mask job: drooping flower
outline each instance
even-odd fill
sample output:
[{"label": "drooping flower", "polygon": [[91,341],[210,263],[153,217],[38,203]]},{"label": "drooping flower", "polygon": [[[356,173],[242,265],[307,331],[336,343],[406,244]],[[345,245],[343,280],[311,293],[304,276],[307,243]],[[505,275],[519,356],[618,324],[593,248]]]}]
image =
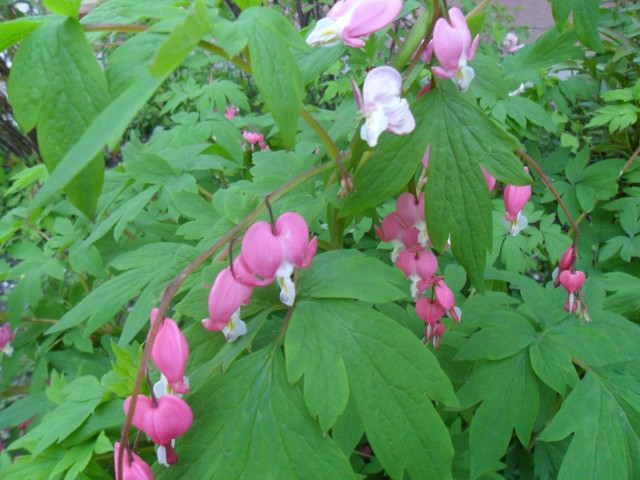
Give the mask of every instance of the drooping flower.
[{"label": "drooping flower", "polygon": [[318,21],[315,27],[307,38],[307,43],[314,46],[330,46],[335,45],[342,39],[345,44],[357,48],[363,47],[365,43],[362,38],[387,26],[393,21],[402,8],[402,0],[340,0],[331,8],[326,17]]},{"label": "drooping flower", "polygon": [[560,259],[559,266],[555,268],[552,274],[553,283],[554,287],[558,287],[560,285],[559,276],[560,273],[571,268],[574,263],[576,258],[576,254],[574,245],[567,248]]},{"label": "drooping flower", "polygon": [[[183,394],[188,391],[188,387],[185,381],[186,364],[189,356],[189,347],[185,337],[173,319],[166,317],[160,327],[152,347],[151,356],[156,365],[165,377],[171,389],[176,393]],[[162,321],[156,318],[159,309],[153,309],[151,313],[151,322]]]},{"label": "drooping flower", "polygon": [[236,116],[239,111],[239,110],[235,105],[231,104],[229,104],[226,109],[225,112],[224,116],[229,120],[231,120]]},{"label": "drooping flower", "polygon": [[[193,421],[193,415],[190,407],[185,401],[175,395],[166,395],[155,399],[139,394],[132,420],[133,425],[147,434],[154,443],[165,446],[170,445],[171,440],[181,436],[189,429]],[[128,396],[124,403],[124,409],[127,413],[132,398]]]},{"label": "drooping flower", "polygon": [[403,248],[412,249],[418,244],[419,230],[414,226],[410,226],[403,223],[396,211],[386,214],[382,221],[381,227],[375,226],[374,229],[382,241],[393,243],[393,250],[391,253],[391,259],[394,264],[397,260],[399,251]]},{"label": "drooping flower", "polygon": [[515,236],[528,226],[528,220],[521,212],[525,205],[531,197],[532,190],[530,185],[518,186],[508,185],[504,188],[503,195],[506,213],[504,219],[504,224],[508,231],[510,231],[511,235]]},{"label": "drooping flower", "polygon": [[418,242],[424,247],[428,246],[429,240],[426,223],[425,212],[425,195],[423,191],[418,197],[410,193],[404,193],[399,196],[396,202],[396,212],[403,223],[411,227],[415,227],[419,231]]},{"label": "drooping flower", "polygon": [[384,130],[399,135],[410,133],[415,127],[415,121],[406,99],[400,97],[402,82],[401,76],[393,67],[381,66],[370,71],[365,78],[362,97],[355,83],[353,87],[354,93],[360,111],[365,118],[365,122],[360,131],[361,136],[372,148],[377,145],[378,138]]},{"label": "drooping flower", "polygon": [[154,480],[154,476],[152,471],[148,464],[137,455],[127,449],[123,454],[122,471],[122,479],[118,478],[118,461],[120,449],[120,443],[116,442],[114,446],[114,460],[116,475],[116,480]]},{"label": "drooping flower", "polygon": [[470,32],[464,14],[457,8],[450,8],[449,13],[450,24],[443,18],[438,19],[435,25],[432,43],[434,53],[440,65],[432,68],[433,72],[437,77],[454,79],[461,91],[466,91],[475,75],[474,70],[466,64],[473,59],[480,37],[476,36],[472,42]]},{"label": "drooping flower", "polygon": [[[276,278],[281,288],[280,300],[288,306],[292,306],[296,296],[295,285],[291,278],[295,267],[302,268],[309,266],[315,255],[317,247],[317,238],[309,239],[309,230],[306,222],[303,217],[294,212],[286,212],[277,219],[273,227],[268,223],[263,221],[257,222],[250,227],[245,234],[242,243],[242,256],[248,268],[263,279],[271,279]],[[239,277],[242,282],[244,277]]]},{"label": "drooping flower", "polygon": [[[242,282],[236,278],[228,266],[219,273],[210,292],[208,301],[209,317],[201,321],[205,328],[212,331],[223,331],[228,341],[233,341],[239,336],[246,333],[246,326],[240,317],[240,306],[249,304],[253,290],[253,286],[249,286],[246,282]],[[247,278],[254,278],[247,274],[248,269],[244,265],[243,259],[240,255],[234,262],[234,272]],[[273,276],[269,281],[273,280]]]},{"label": "drooping flower", "polygon": [[419,294],[427,289],[432,281],[438,266],[437,260],[435,256],[430,250],[420,249],[414,252],[407,250],[401,251],[395,264],[399,268],[405,273],[405,277],[412,281],[410,289],[411,296],[415,299]]},{"label": "drooping flower", "polygon": [[8,356],[12,355],[14,350],[11,343],[15,336],[15,332],[13,332],[9,323],[4,323],[0,329],[0,353],[3,353]]}]

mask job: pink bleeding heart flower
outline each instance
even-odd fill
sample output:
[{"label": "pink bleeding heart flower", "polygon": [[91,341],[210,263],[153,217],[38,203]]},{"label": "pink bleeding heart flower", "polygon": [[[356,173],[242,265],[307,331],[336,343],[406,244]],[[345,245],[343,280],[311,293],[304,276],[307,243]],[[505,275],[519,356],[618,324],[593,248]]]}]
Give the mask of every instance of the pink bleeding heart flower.
[{"label": "pink bleeding heart flower", "polygon": [[416,313],[425,323],[432,326],[436,325],[445,314],[445,309],[437,302],[425,297],[421,297],[416,303]]},{"label": "pink bleeding heart flower", "polygon": [[[508,185],[504,188],[503,195],[506,213],[503,220],[505,226],[512,236],[515,236],[528,226],[528,220],[521,212],[525,205],[531,197],[532,190],[530,185],[518,186]],[[525,168],[526,172],[529,169]]]},{"label": "pink bleeding heart flower", "polygon": [[[185,382],[186,365],[189,354],[189,347],[185,337],[173,319],[166,317],[159,329],[152,348],[151,357],[160,371],[166,378],[171,389],[176,393],[183,394],[189,390]],[[157,318],[158,309],[154,308],[151,313],[151,322],[159,321]]]},{"label": "pink bleeding heart flower", "polygon": [[391,259],[394,264],[397,260],[399,251],[403,248],[412,249],[418,245],[418,238],[420,233],[417,228],[409,226],[403,223],[396,211],[392,212],[384,217],[381,227],[373,226],[376,232],[382,241],[392,243],[394,248],[391,253]]},{"label": "pink bleeding heart flower", "polygon": [[[234,276],[229,266],[219,273],[210,292],[208,301],[209,317],[201,321],[205,328],[212,331],[222,331],[229,342],[246,333],[246,324],[240,319],[240,306],[249,304],[253,290],[253,286],[247,285],[245,281],[241,281]],[[256,278],[253,276],[249,276],[241,255],[234,262],[234,272],[244,278]]]},{"label": "pink bleeding heart flower", "polygon": [[412,298],[417,298],[420,292],[426,290],[432,281],[438,266],[437,260],[435,256],[430,250],[420,249],[414,252],[406,250],[401,251],[395,264],[399,268],[404,272],[406,277],[412,281],[410,290]]},{"label": "pink bleeding heart flower", "polygon": [[466,91],[475,75],[473,69],[467,65],[467,61],[471,61],[475,54],[480,36],[476,36],[472,43],[470,31],[463,13],[457,8],[451,8],[449,12],[450,23],[443,18],[438,19],[434,27],[433,40],[433,51],[441,66],[434,66],[432,70],[436,76],[443,78],[454,79],[461,91]]},{"label": "pink bleeding heart flower", "polygon": [[564,308],[567,313],[572,314],[576,312],[578,304],[575,300],[575,295],[573,294],[569,294],[564,304]]},{"label": "pink bleeding heart flower", "polygon": [[118,478],[118,461],[120,449],[120,443],[116,442],[114,446],[114,460],[116,476],[116,480],[154,480],[154,476],[152,471],[148,464],[137,455],[127,449],[123,454],[122,471],[122,479]]},{"label": "pink bleeding heart flower", "polygon": [[366,76],[361,97],[357,85],[353,84],[353,89],[359,109],[365,119],[360,132],[361,138],[367,142],[370,147],[376,147],[378,138],[383,131],[388,131],[397,135],[403,135],[412,132],[415,127],[415,121],[406,99],[400,97],[402,83],[402,79],[398,71],[391,67],[383,66],[372,69]]},{"label": "pink bleeding heart flower", "polygon": [[424,330],[424,339],[425,343],[432,339],[432,341],[434,348],[438,348],[441,342],[441,338],[445,331],[445,325],[439,321],[434,323],[427,323],[427,324]]},{"label": "pink bleeding heart flower", "polygon": [[562,271],[570,269],[574,262],[576,257],[576,253],[573,245],[566,249],[561,258],[559,264],[559,269]]},{"label": "pink bleeding heart flower", "polygon": [[[231,120],[236,116],[239,111],[239,110],[235,105],[229,104],[226,109],[225,112],[224,116],[229,120]],[[246,132],[243,132],[243,136],[244,134]]]},{"label": "pink bleeding heart flower", "polygon": [[309,239],[309,232],[307,224],[303,217],[294,212],[286,212],[277,219],[273,228],[266,222],[261,221],[254,224],[245,233],[242,244],[242,255],[248,268],[264,279],[271,279],[276,278],[281,288],[280,298],[283,303],[289,306],[293,305],[296,293],[294,284],[290,277],[293,273],[295,267],[302,268],[309,266],[315,255],[317,248],[317,238]]},{"label": "pink bleeding heart flower", "polygon": [[0,329],[0,353],[3,353],[8,356],[12,355],[14,350],[11,343],[15,337],[15,332],[13,332],[9,323],[4,323]]},{"label": "pink bleeding heart flower", "polygon": [[318,21],[315,27],[306,40],[309,45],[316,46],[329,46],[336,45],[342,39],[345,44],[359,49],[365,45],[362,38],[387,26],[394,20],[402,8],[402,0],[340,0],[332,7],[325,18]]},{"label": "pink bleeding heart flower", "polygon": [[396,212],[403,223],[409,226],[414,227],[419,230],[418,242],[424,247],[428,246],[429,240],[426,223],[425,212],[425,195],[423,191],[418,197],[410,193],[404,193],[399,196],[396,202]]},{"label": "pink bleeding heart flower", "polygon": [[[143,395],[139,395],[137,401],[132,421],[133,425],[148,435],[154,443],[163,446],[170,446],[171,440],[181,436],[191,427],[193,420],[193,415],[191,409],[187,403],[179,397],[171,395],[165,395],[155,400]],[[129,409],[131,397],[127,397],[124,403],[125,414]]]},{"label": "pink bleeding heart flower", "polygon": [[584,272],[580,271],[576,271],[572,272],[568,270],[564,270],[558,275],[559,283],[571,294],[575,293],[583,284],[585,280],[585,276]]},{"label": "pink bleeding heart flower", "polygon": [[481,169],[489,190],[491,192],[493,191],[495,187],[497,182],[496,178],[492,176],[489,172],[482,167],[480,167]]}]

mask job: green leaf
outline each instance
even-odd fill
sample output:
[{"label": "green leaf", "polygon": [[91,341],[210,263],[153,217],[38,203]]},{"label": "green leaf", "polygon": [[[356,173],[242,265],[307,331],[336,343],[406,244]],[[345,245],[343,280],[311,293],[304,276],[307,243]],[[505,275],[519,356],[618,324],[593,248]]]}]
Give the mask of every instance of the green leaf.
[{"label": "green leaf", "polygon": [[428,129],[433,128],[433,119],[424,100],[412,105],[412,111],[416,121],[416,128],[413,133],[402,136],[383,134],[380,139],[378,148],[357,172],[353,180],[357,191],[352,195],[348,196],[340,212],[341,216],[351,215],[377,205],[401,191],[415,174],[428,145],[425,135]]},{"label": "green leaf", "polygon": [[[256,84],[279,129],[285,147],[290,148],[294,146],[297,129],[297,122],[303,98],[303,87],[302,76],[290,48],[308,49],[307,45],[287,21],[270,9],[256,7],[245,10],[239,18],[247,33],[252,73]],[[297,37],[298,41],[292,44],[292,39]]]},{"label": "green leaf", "polygon": [[571,357],[564,345],[556,335],[551,334],[547,334],[540,337],[538,342],[531,345],[529,352],[531,365],[535,373],[541,380],[565,398],[569,390],[575,387],[579,381],[578,375],[572,363]]},{"label": "green leaf", "polygon": [[92,123],[79,140],[69,151],[59,163],[60,167],[53,172],[29,206],[31,211],[41,207],[52,199],[54,195],[72,181],[105,145],[112,145],[116,143],[131,121],[163,81],[163,78],[152,81],[140,81],[128,88],[106,108],[102,112]]},{"label": "green leaf", "polygon": [[515,355],[503,360],[481,364],[458,394],[463,405],[470,405],[482,399],[482,405],[475,411],[470,429],[471,479],[479,478],[482,474],[502,469],[500,460],[507,450],[514,428],[522,445],[527,446],[538,413],[539,401],[538,385],[530,365],[526,351],[522,351]]},{"label": "green leaf", "polygon": [[[573,438],[564,459],[558,476],[559,480],[579,479],[583,480],[609,478],[637,478],[640,473],[640,438],[632,426],[625,408],[614,395],[605,378],[600,378],[596,373],[588,371],[580,383],[563,403],[558,413],[547,427],[538,437],[539,441],[549,442],[561,440],[573,433]],[[623,367],[628,372],[631,368],[632,375],[617,376],[616,382],[623,382],[619,387],[614,387],[614,391],[624,390],[634,395],[636,399],[640,393],[638,381],[638,362]],[[633,410],[637,413],[639,407],[637,402]]]},{"label": "green leaf", "polygon": [[49,409],[52,405],[43,392],[36,392],[28,395],[16,401],[9,406],[0,410],[0,429],[4,429],[13,427]]},{"label": "green leaf", "polygon": [[577,35],[580,41],[586,46],[599,52],[604,51],[604,47],[599,36],[598,25],[599,16],[600,0],[571,0],[571,4],[573,12],[573,18]]},{"label": "green leaf", "polygon": [[608,105],[598,109],[595,116],[586,126],[586,128],[601,126],[608,124],[610,133],[621,131],[637,122],[640,109],[631,103],[624,103],[619,105]]},{"label": "green leaf", "polygon": [[305,479],[351,479],[355,477],[347,459],[329,436],[325,436],[308,414],[299,390],[289,384],[286,377],[284,361],[280,352],[266,348],[235,362],[226,374],[209,379],[208,383],[189,399],[199,428],[193,428],[180,439],[180,462],[169,470],[164,470],[157,478],[255,478],[296,479],[303,475]]},{"label": "green leaf", "polygon": [[196,0],[190,13],[186,16],[184,20],[176,25],[168,37],[162,44],[158,50],[149,68],[153,76],[162,78],[170,73],[182,63],[188,56],[191,51],[207,33],[209,28],[208,16],[209,12],[204,0]]},{"label": "green leaf", "polygon": [[551,0],[552,8],[552,14],[557,26],[558,31],[562,31],[565,25],[568,20],[571,9],[571,1],[563,0]]},{"label": "green leaf", "polygon": [[82,0],[43,0],[42,3],[45,8],[51,12],[64,16],[71,17],[78,20],[78,13],[80,5],[82,2]]},{"label": "green leaf", "polygon": [[[391,477],[402,479],[405,471],[412,478],[450,478],[453,451],[447,430],[429,398],[454,407],[457,403],[449,381],[433,356],[412,333],[389,318],[359,303],[344,300],[312,301],[304,300],[296,305],[285,340],[287,368],[293,380],[304,373],[305,393],[307,383],[327,384],[336,372],[343,379],[345,368],[350,390],[365,428],[368,439],[377,457]],[[330,418],[347,407],[344,398],[346,391],[341,379],[340,387],[332,387],[332,392],[337,392],[340,398],[329,406]],[[318,355],[331,362],[318,369]]]},{"label": "green leaf", "polygon": [[17,19],[0,23],[0,52],[23,40],[29,33],[44,23],[44,17],[23,17]]},{"label": "green leaf", "polygon": [[[7,85],[9,97],[13,107],[15,118],[25,131],[37,127],[38,143],[42,157],[51,174],[50,182],[65,169],[63,159],[93,121],[104,109],[110,99],[105,74],[97,61],[79,23],[71,18],[64,21],[51,21],[32,32],[23,42],[14,60]],[[77,171],[78,177],[60,186],[58,190],[64,188],[71,202],[90,218],[94,215],[97,199],[101,190],[104,172],[104,163],[101,153],[97,150],[91,154]]]},{"label": "green leaf", "polygon": [[141,350],[138,346],[127,349],[119,347],[113,340],[110,344],[115,356],[116,362],[112,361],[112,370],[103,376],[101,380],[101,384],[119,396],[124,398],[131,394],[134,386],[141,357]]},{"label": "green leaf", "polygon": [[[62,441],[78,428],[93,412],[102,401],[104,390],[95,377],[89,376],[84,376],[78,378],[73,382],[64,387],[62,391],[65,397],[64,402],[55,409],[44,416],[40,424],[31,430],[17,441],[11,444],[10,448],[13,450],[25,447],[35,456],[42,452],[54,443]],[[32,448],[27,445],[34,441],[36,445]]]},{"label": "green leaf", "polygon": [[300,277],[299,291],[301,297],[328,298],[339,298],[356,299],[373,303],[384,303],[406,298],[408,289],[405,285],[403,274],[397,269],[385,264],[379,260],[354,250],[336,250],[317,255],[309,268],[303,271]]},{"label": "green leaf", "polygon": [[455,356],[455,360],[478,360],[482,359],[497,360],[512,356],[528,346],[536,339],[536,333],[530,322],[522,316],[516,313],[501,312],[497,318],[487,319],[481,323],[483,327],[478,331],[466,342]]},{"label": "green leaf", "polygon": [[429,234],[436,248],[442,249],[450,236],[453,253],[467,272],[472,283],[479,289],[483,288],[483,276],[486,258],[492,244],[492,209],[485,180],[478,164],[478,155],[499,154],[516,165],[520,162],[510,153],[518,147],[518,142],[491,120],[474,105],[466,101],[458,91],[438,88],[425,95],[424,100],[429,126],[421,135],[431,147],[428,175],[429,179],[426,186],[426,215]]}]

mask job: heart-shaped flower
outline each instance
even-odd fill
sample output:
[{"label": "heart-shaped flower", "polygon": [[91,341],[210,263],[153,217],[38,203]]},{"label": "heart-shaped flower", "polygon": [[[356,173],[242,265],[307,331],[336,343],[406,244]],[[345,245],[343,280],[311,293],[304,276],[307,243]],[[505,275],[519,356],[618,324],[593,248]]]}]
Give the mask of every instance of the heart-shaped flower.
[{"label": "heart-shaped flower", "polygon": [[[185,433],[190,427],[193,421],[193,414],[188,404],[182,399],[172,395],[165,395],[155,400],[143,395],[139,395],[137,401],[132,421],[133,425],[148,435],[155,444],[162,445],[169,445],[172,439],[179,437]],[[124,409],[126,413],[129,409],[131,397],[128,397],[124,403]]]}]

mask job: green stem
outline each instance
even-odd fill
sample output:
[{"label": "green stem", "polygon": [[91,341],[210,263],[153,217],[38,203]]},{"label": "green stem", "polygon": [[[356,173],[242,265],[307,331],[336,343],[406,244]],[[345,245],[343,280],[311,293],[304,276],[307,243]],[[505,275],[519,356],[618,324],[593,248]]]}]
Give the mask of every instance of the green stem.
[{"label": "green stem", "polygon": [[320,124],[310,113],[305,107],[302,107],[300,111],[301,116],[310,127],[311,127],[321,140],[327,149],[329,155],[332,160],[336,160],[340,152],[338,148],[326,131]]},{"label": "green stem", "polygon": [[[156,317],[163,319],[170,303],[180,287],[191,274],[208,259],[256,220],[266,209],[266,203],[261,203],[258,207],[224,235],[214,244],[183,269],[177,277],[166,287],[161,300]],[[117,461],[118,478],[122,478],[123,454],[128,444],[128,438],[131,428],[133,415],[140,392],[141,387],[146,375],[152,347],[162,322],[155,321],[149,331],[132,393],[129,407],[121,434],[120,442],[121,446]],[[297,187],[313,177],[336,167],[335,162],[328,162],[307,170],[284,184],[269,195],[270,203],[276,202]]]},{"label": "green stem", "polygon": [[[395,57],[392,62],[392,66],[397,70],[401,70],[411,58],[414,53],[419,48],[420,42],[426,38],[436,10],[438,0],[433,0],[433,2],[427,2],[426,8],[420,15],[412,28],[409,32],[404,43],[400,47]],[[409,75],[406,71],[404,75]]]}]

